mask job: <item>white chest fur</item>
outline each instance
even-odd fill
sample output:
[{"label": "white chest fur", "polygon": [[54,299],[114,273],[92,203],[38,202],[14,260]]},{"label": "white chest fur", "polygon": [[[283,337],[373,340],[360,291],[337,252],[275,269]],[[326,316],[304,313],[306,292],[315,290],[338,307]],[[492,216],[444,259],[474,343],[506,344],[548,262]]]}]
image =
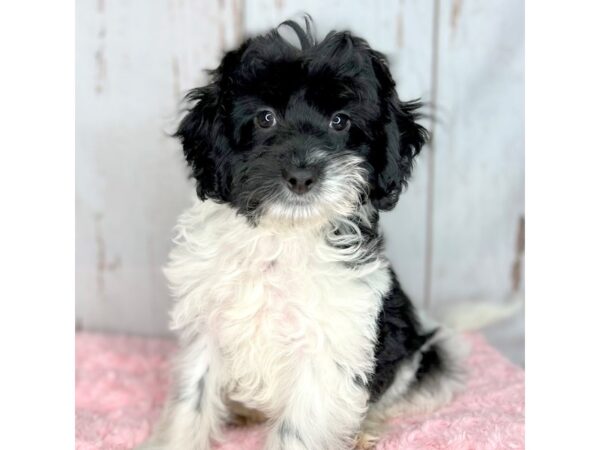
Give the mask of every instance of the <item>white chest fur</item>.
[{"label": "white chest fur", "polygon": [[182,335],[183,340],[201,335],[214,345],[221,359],[221,370],[227,374],[228,388],[233,398],[255,407],[268,408],[277,391],[284,389],[297,365],[315,363],[321,368],[349,368],[360,376],[373,370],[373,345],[377,335],[376,318],[381,307],[381,298],[389,288],[390,280],[387,261],[379,258],[359,266],[347,264],[354,256],[327,245],[322,227],[312,226],[289,228],[261,225],[254,227],[227,206],[208,201],[198,202],[180,217],[174,249],[168,266],[165,271],[177,301],[172,313],[172,327]]}]

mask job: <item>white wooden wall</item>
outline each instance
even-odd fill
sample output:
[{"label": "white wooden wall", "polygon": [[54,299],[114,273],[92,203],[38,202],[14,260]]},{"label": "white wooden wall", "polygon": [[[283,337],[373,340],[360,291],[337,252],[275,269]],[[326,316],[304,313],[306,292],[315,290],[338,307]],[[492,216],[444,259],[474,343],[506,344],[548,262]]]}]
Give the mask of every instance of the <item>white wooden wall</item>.
[{"label": "white wooden wall", "polygon": [[[523,51],[524,25],[522,0],[330,0],[326,1],[256,0],[82,0],[77,2],[76,63],[76,154],[77,324],[79,328],[149,334],[166,334],[170,300],[160,269],[166,259],[176,215],[188,205],[193,194],[176,141],[168,137],[185,91],[206,81],[203,70],[215,67],[223,50],[234,46],[247,33],[261,32],[305,11],[311,14],[321,35],[332,29],[349,29],[366,38],[374,47],[390,56],[401,99],[420,97],[435,104],[431,111],[439,120],[428,124],[435,133],[434,142],[421,156],[412,183],[394,211],[384,216],[388,253],[411,297],[434,312],[466,300],[504,302],[514,293],[523,291],[522,275],[524,207]],[[522,349],[522,322],[511,322],[511,341]]]}]

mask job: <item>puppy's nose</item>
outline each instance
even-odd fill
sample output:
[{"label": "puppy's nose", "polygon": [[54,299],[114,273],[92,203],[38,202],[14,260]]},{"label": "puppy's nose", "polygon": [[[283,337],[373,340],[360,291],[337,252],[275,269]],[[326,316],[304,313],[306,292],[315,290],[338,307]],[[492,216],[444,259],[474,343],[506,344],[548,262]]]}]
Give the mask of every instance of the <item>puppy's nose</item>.
[{"label": "puppy's nose", "polygon": [[286,181],[288,188],[292,191],[298,194],[303,194],[309,191],[313,186],[315,182],[315,174],[312,170],[305,168],[296,168],[289,170],[284,170],[283,176]]}]

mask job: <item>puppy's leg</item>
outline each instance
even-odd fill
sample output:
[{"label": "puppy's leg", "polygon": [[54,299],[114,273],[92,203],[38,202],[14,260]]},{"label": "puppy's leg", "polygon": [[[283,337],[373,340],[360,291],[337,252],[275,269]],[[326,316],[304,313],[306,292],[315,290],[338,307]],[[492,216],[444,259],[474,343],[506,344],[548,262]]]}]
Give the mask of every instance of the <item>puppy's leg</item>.
[{"label": "puppy's leg", "polygon": [[150,440],[141,446],[138,450],[210,450],[211,441],[220,439],[220,433],[225,413],[221,392],[222,380],[219,371],[218,359],[212,356],[206,341],[200,339],[188,346],[181,352],[171,395],[164,410],[161,418]]},{"label": "puppy's leg", "polygon": [[285,403],[276,419],[272,422],[270,432],[267,439],[266,450],[343,450],[352,448],[367,407],[368,394],[363,383],[357,381],[357,377],[338,366],[332,360],[327,362],[310,362],[297,368],[294,379],[284,386],[282,393]]},{"label": "puppy's leg", "polygon": [[386,423],[388,419],[432,412],[436,409],[450,402],[455,394],[463,388],[465,375],[463,367],[463,361],[468,351],[463,341],[457,336],[444,330],[440,330],[410,359],[401,364],[397,369],[393,383],[376,403],[370,405],[366,418],[363,424],[363,433],[373,436],[381,436],[387,428]]}]

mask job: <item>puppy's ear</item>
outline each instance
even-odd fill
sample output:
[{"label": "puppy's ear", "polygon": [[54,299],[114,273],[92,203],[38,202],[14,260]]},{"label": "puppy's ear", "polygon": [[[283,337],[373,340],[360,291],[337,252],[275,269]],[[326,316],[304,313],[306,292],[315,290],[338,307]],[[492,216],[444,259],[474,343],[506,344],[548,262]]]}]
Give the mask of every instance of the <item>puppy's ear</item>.
[{"label": "puppy's ear", "polygon": [[382,108],[382,121],[379,136],[378,148],[373,150],[378,153],[374,157],[373,166],[375,170],[374,178],[370,196],[372,204],[379,210],[392,210],[397,203],[399,195],[406,185],[411,174],[414,159],[428,139],[429,135],[428,131],[416,122],[420,117],[418,110],[422,105],[419,101],[401,102],[396,92],[394,82],[384,55],[378,52],[371,51],[371,59],[374,71],[379,87],[379,92]]},{"label": "puppy's ear", "polygon": [[193,89],[186,95],[186,99],[192,106],[181,121],[175,135],[182,142],[184,154],[188,163],[192,170],[192,175],[196,180],[196,188],[198,196],[202,200],[209,198],[219,201],[227,201],[229,196],[230,176],[226,157],[230,152],[230,146],[226,133],[224,100],[230,88],[231,78],[229,74],[239,59],[239,52],[228,52],[219,67],[211,73],[212,82],[206,86]]},{"label": "puppy's ear", "polygon": [[218,121],[219,88],[215,82],[205,87],[193,89],[186,96],[186,101],[195,103],[181,121],[175,135],[182,142],[183,150],[186,160],[192,171],[192,175],[196,180],[197,196],[203,200],[209,197],[214,197],[217,192],[215,180],[215,165],[219,150],[215,144],[215,135],[220,127]]}]

